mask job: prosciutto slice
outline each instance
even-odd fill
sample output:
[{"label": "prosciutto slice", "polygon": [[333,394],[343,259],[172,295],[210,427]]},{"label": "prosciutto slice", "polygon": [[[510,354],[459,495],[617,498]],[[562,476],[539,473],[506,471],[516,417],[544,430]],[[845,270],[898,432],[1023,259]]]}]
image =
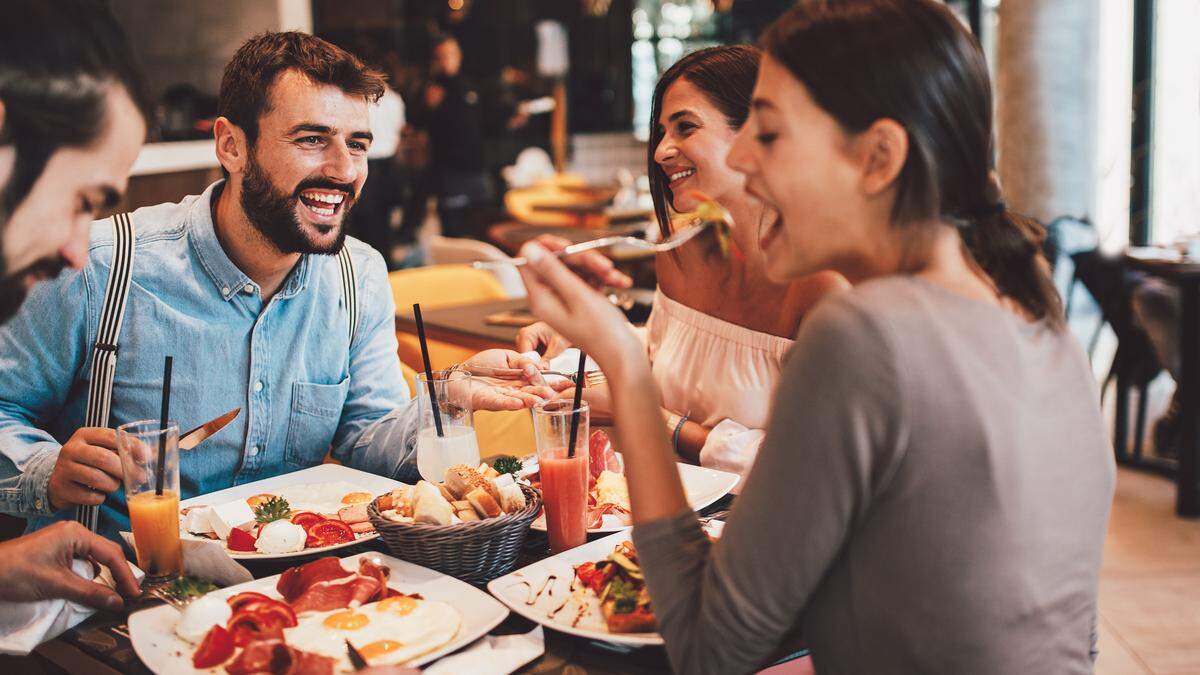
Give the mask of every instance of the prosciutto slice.
[{"label": "prosciutto slice", "polygon": [[290,568],[282,573],[277,584],[277,590],[287,602],[292,603],[316,584],[351,576],[354,572],[344,569],[338,558],[326,557],[308,563],[298,567]]},{"label": "prosciutto slice", "polygon": [[589,468],[592,479],[597,478],[605,470],[617,473],[622,473],[621,463],[613,448],[607,433],[603,430],[594,430],[589,437]]},{"label": "prosciutto slice", "polygon": [[267,673],[274,675],[331,675],[334,671],[334,660],[328,657],[299,650],[289,646],[279,640],[264,640],[249,643],[235,659],[224,668],[229,675],[253,675]]}]

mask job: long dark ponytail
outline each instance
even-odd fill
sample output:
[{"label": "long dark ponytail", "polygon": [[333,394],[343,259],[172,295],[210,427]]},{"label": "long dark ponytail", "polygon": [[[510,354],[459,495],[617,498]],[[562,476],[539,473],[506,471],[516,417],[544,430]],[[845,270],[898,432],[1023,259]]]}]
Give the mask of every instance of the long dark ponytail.
[{"label": "long dark ponytail", "polygon": [[933,0],[803,0],[773,24],[761,38],[764,50],[802,82],[815,102],[851,133],[863,131],[880,118],[892,119],[904,127],[909,137],[909,153],[900,175],[892,219],[900,228],[937,219],[957,225],[968,253],[1003,295],[1018,303],[1030,316],[1062,326],[1061,301],[1039,250],[1046,231],[1039,223],[1006,209],[993,169],[992,93],[985,61],[977,42],[945,6]]}]

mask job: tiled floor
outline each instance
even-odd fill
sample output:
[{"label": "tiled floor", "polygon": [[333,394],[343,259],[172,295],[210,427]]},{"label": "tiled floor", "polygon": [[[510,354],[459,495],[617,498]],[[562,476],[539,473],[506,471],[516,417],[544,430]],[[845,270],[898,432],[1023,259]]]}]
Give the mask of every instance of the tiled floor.
[{"label": "tiled floor", "polygon": [[1200,520],[1183,520],[1174,515],[1174,487],[1170,480],[1125,469],[1119,470],[1106,547],[1100,587],[1100,656],[1095,673],[1102,675],[1138,674],[1177,675],[1200,673]]}]

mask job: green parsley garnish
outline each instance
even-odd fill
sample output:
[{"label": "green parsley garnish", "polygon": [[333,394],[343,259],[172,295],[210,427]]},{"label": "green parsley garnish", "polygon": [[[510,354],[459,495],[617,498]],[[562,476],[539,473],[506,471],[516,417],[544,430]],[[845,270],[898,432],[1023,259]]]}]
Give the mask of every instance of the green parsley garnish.
[{"label": "green parsley garnish", "polygon": [[182,576],[167,585],[166,591],[175,597],[181,600],[185,600],[189,598],[202,596],[218,588],[215,583],[189,576]]},{"label": "green parsley garnish", "polygon": [[515,478],[523,467],[522,461],[513,456],[507,455],[497,458],[493,463],[493,467],[499,474],[512,474]]},{"label": "green parsley garnish", "polygon": [[260,523],[267,523],[289,517],[291,512],[290,506],[286,499],[279,497],[271,497],[269,500],[257,506],[254,510],[256,521]]}]

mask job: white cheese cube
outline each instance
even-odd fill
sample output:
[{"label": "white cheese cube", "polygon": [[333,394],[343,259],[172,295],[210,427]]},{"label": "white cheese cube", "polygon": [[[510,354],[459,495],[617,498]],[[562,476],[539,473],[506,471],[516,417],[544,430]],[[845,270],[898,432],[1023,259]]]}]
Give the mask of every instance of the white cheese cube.
[{"label": "white cheese cube", "polygon": [[237,526],[255,520],[255,514],[243,498],[230,502],[212,507],[209,521],[214,531],[222,541],[228,538],[230,530]]},{"label": "white cheese cube", "polygon": [[183,526],[186,531],[196,534],[205,534],[215,532],[210,520],[213,509],[209,506],[198,506],[189,510],[185,516]]}]

